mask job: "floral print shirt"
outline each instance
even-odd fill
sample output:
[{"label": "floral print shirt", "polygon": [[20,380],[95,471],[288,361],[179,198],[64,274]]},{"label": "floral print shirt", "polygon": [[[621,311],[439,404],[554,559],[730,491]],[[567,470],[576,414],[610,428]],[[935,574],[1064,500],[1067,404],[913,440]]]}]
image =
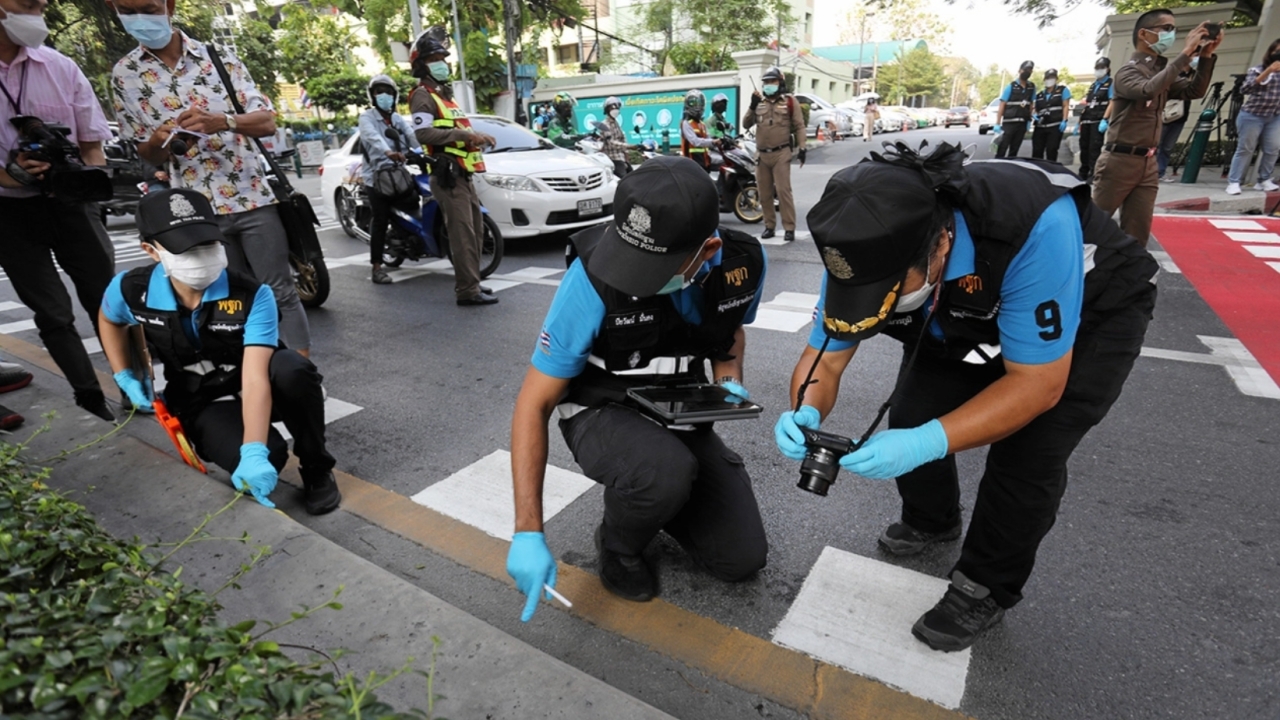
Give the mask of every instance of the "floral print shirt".
[{"label": "floral print shirt", "polygon": [[[172,70],[149,49],[140,46],[118,61],[112,72],[114,102],[123,137],[143,143],[167,121],[175,121],[185,109],[195,107],[214,114],[235,113],[205,45],[182,34],[183,51],[177,66]],[[223,215],[251,210],[275,203],[276,199],[259,165],[257,149],[252,139],[227,130],[204,139],[186,138],[191,149],[183,156],[174,156],[168,169],[176,187],[186,187],[200,191],[208,198],[217,213]],[[274,110],[271,103],[257,88],[241,62],[228,51],[219,51],[244,111]]]}]

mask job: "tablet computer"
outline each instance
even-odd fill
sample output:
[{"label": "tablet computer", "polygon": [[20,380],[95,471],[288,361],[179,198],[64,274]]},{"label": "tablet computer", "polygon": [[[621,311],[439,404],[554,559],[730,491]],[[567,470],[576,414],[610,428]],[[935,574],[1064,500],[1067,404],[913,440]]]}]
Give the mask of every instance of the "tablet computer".
[{"label": "tablet computer", "polygon": [[748,400],[736,402],[730,400],[731,394],[721,386],[708,384],[693,384],[677,386],[648,386],[627,389],[628,396],[638,403],[641,409],[665,423],[676,425],[715,422],[758,418],[763,411],[763,407]]}]

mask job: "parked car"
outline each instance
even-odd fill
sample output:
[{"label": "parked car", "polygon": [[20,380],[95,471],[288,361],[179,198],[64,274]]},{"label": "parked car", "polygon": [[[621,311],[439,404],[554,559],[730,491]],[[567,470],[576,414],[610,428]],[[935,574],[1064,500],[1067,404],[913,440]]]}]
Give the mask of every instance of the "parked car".
[{"label": "parked car", "polygon": [[889,132],[906,131],[917,127],[915,119],[904,111],[906,110],[899,106],[880,106],[880,112],[881,120],[885,121],[885,132]]},{"label": "parked car", "polygon": [[958,106],[948,109],[944,123],[947,129],[954,125],[963,125],[967,128],[970,127],[970,109],[966,106]]},{"label": "parked car", "polygon": [[853,115],[839,108],[822,98],[808,93],[795,93],[794,96],[798,102],[809,105],[810,109],[807,131],[809,135],[816,136],[818,127],[823,126],[829,131],[833,131],[842,136],[848,136],[854,134],[853,125]]},{"label": "parked car", "polygon": [[[504,239],[522,238],[564,231],[573,231],[608,221],[612,216],[612,207],[617,181],[613,173],[583,154],[558,147],[521,126],[501,117],[485,115],[471,115],[473,129],[496,137],[497,145],[483,153],[487,171],[473,180],[480,200],[499,227]],[[327,154],[321,169],[324,206],[331,217],[340,218],[337,210],[353,183],[359,183],[363,149],[356,134],[340,148]]]},{"label": "parked car", "polygon": [[979,116],[979,133],[984,136],[995,125],[996,115],[998,111],[1000,100],[996,99],[983,109]]}]

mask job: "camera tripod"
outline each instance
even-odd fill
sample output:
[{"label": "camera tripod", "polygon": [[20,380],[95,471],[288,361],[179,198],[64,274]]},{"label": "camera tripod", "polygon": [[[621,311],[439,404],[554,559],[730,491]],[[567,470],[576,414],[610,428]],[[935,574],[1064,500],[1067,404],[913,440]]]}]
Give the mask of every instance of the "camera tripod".
[{"label": "camera tripod", "polygon": [[[1238,131],[1236,122],[1244,101],[1243,86],[1246,74],[1232,74],[1233,86],[1227,93],[1223,93],[1224,81],[1219,81],[1212,84],[1208,93],[1201,104],[1202,108],[1212,108],[1215,112],[1215,122],[1209,132],[1211,137],[1217,142],[1222,166],[1222,178],[1227,176],[1238,140]],[[1175,168],[1183,166],[1190,143],[1184,143],[1176,158],[1171,159],[1170,165]],[[1227,112],[1223,112],[1223,105],[1227,105]]]}]

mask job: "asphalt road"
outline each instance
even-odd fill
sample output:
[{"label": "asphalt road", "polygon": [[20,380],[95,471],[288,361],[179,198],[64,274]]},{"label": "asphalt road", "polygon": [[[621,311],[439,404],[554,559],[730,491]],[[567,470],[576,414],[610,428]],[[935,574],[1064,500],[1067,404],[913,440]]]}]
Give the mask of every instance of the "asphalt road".
[{"label": "asphalt road", "polygon": [[[1244,396],[1220,366],[1141,358],[1111,415],[1078,447],[1057,525],[1043,544],[1023,602],[972,649],[960,710],[979,718],[1274,718],[1280,715],[1280,604],[1280,496],[1274,491],[1280,407],[1276,400]],[[333,293],[325,307],[310,312],[314,354],[330,395],[361,409],[330,424],[329,444],[342,469],[408,498],[499,450],[508,450],[512,406],[555,286],[528,281],[500,291],[501,304],[483,308],[456,307],[449,274],[427,273],[384,287],[369,283],[367,264],[332,269]],[[831,547],[937,577],[946,576],[960,549],[954,543],[905,560],[881,555],[874,541],[900,510],[895,487],[843,474],[826,499],[796,490],[796,464],[781,457],[772,442],[772,423],[787,404],[786,381],[805,341],[808,324],[793,331],[749,329],[745,384],[767,411],[761,421],[723,424],[720,431],[750,469],[770,540],[769,566],[753,579],[732,586],[696,571],[674,543],[662,538],[650,548],[661,578],[663,599],[764,639],[780,624],[825,547]],[[800,717],[797,713],[698,673],[643,647],[560,613],[542,611],[533,624],[518,623],[521,599],[513,588],[426,553],[396,536],[342,513],[307,524],[459,607],[681,718]],[[1146,346],[1206,354],[1199,336],[1230,337],[1230,333],[1181,275],[1162,272],[1157,312]],[[889,393],[900,354],[899,344],[881,337],[866,344],[845,379],[840,405],[823,430],[857,435]],[[593,487],[548,521],[548,542],[561,561],[593,569],[592,532],[600,517],[601,491]],[[816,294],[823,267],[805,234],[792,246],[768,248],[770,263],[766,302],[784,292]],[[815,203],[831,173],[864,157],[875,145],[852,139],[810,152],[808,165],[792,173],[800,218]],[[563,269],[563,236],[509,243],[499,274],[530,268]],[[976,143],[977,158],[990,157],[990,136],[957,127],[889,135],[892,140]],[[959,456],[964,505],[971,508],[985,453],[973,450]],[[331,227],[321,234],[329,258],[357,255],[367,247]],[[573,460],[553,426],[549,462],[576,471]],[[128,245],[129,225],[112,221],[120,247]],[[318,196],[318,180],[308,177],[299,187]],[[16,329],[17,336],[38,344],[36,331]],[[9,283],[3,282],[0,300],[16,300]],[[30,316],[17,309],[5,314],[5,323]]]}]

